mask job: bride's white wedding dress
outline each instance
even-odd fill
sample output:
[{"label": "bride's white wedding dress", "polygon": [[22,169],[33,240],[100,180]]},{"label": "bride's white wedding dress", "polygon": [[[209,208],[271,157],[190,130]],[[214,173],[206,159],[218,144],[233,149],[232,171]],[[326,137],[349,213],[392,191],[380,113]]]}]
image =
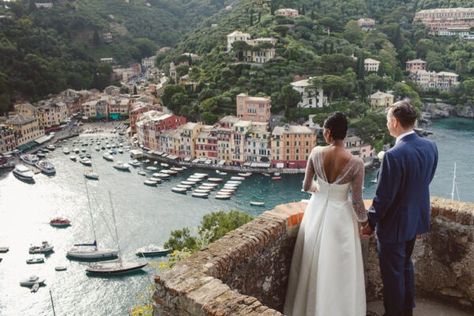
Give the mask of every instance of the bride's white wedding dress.
[{"label": "bride's white wedding dress", "polygon": [[[308,203],[298,234],[293,254],[284,310],[284,315],[297,316],[366,316],[366,302],[363,263],[358,226],[358,221],[365,221],[367,216],[362,197],[362,190],[364,175],[364,164],[360,158],[352,157],[336,180],[329,184],[324,171],[324,147],[315,147],[311,153],[306,170],[305,179],[303,185],[304,190],[314,192]],[[313,182],[315,173],[318,182]]]}]

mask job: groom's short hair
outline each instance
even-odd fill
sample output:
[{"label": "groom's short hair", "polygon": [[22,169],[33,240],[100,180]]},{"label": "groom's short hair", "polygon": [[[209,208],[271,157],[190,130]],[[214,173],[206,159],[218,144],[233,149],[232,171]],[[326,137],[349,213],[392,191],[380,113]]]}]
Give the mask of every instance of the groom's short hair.
[{"label": "groom's short hair", "polygon": [[404,128],[409,128],[414,126],[418,115],[415,109],[411,105],[408,100],[403,100],[397,102],[390,107],[391,115],[397,119]]}]

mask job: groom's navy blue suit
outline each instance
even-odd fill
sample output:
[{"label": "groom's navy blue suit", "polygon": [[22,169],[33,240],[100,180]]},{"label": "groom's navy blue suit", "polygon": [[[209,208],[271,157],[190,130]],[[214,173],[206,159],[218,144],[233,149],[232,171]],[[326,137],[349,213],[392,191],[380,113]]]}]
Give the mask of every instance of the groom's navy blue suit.
[{"label": "groom's navy blue suit", "polygon": [[376,193],[372,206],[369,210],[369,225],[376,230],[377,238],[377,246],[384,289],[383,291],[386,314],[390,316],[396,316],[411,315],[414,305],[414,274],[411,256],[417,235],[425,233],[430,229],[430,200],[429,185],[435,173],[438,160],[438,152],[434,142],[421,138],[413,132],[401,138],[396,145],[385,153],[381,164]]}]

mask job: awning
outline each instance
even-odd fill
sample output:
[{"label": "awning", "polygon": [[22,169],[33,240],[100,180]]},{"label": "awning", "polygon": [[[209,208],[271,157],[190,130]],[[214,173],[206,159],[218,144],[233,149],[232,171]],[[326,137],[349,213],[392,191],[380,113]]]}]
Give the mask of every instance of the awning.
[{"label": "awning", "polygon": [[175,160],[179,157],[176,156],[174,155],[170,155],[169,154],[168,159]]},{"label": "awning", "polygon": [[224,165],[225,164],[225,160],[222,160],[218,162],[218,165]]},{"label": "awning", "polygon": [[205,161],[205,164],[211,164],[212,162],[212,160],[209,160],[209,159]]},{"label": "awning", "polygon": [[38,145],[37,144],[35,141],[30,141],[30,142],[23,144],[17,147],[17,149],[21,152],[23,152],[32,148]]},{"label": "awning", "polygon": [[191,157],[187,157],[185,158],[184,159],[185,162],[189,162],[193,159]]},{"label": "awning", "polygon": [[256,168],[268,168],[270,167],[270,163],[256,162],[252,162],[250,165],[251,167]]},{"label": "awning", "polygon": [[47,135],[40,137],[34,140],[37,144],[42,144],[48,141],[54,137],[54,135],[50,135],[46,136]]}]

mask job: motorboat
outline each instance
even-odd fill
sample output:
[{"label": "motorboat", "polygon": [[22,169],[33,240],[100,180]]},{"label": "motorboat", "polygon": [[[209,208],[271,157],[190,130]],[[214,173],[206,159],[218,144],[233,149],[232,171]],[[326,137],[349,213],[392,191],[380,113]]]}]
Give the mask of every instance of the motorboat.
[{"label": "motorboat", "polygon": [[34,182],[34,174],[29,168],[24,165],[20,164],[19,164],[17,165],[16,165],[13,171],[13,174],[19,179],[26,182]]},{"label": "motorboat", "polygon": [[158,256],[159,257],[168,255],[171,251],[171,249],[166,248],[159,246],[150,245],[145,247],[138,249],[137,250],[135,254],[140,257],[154,257]]},{"label": "motorboat", "polygon": [[104,153],[103,158],[108,161],[113,161],[114,159],[114,157],[109,153]]},{"label": "motorboat", "polygon": [[264,206],[265,204],[265,202],[257,201],[252,201],[251,200],[250,205],[255,206]]},{"label": "motorboat", "polygon": [[31,246],[29,249],[29,253],[32,254],[46,254],[50,253],[54,251],[54,247],[47,242],[48,241],[43,241],[41,245],[39,246]]},{"label": "motorboat", "polygon": [[92,161],[88,158],[83,158],[78,161],[85,166],[92,166]]},{"label": "motorboat", "polygon": [[271,179],[274,180],[281,180],[282,179],[281,176],[272,176]]},{"label": "motorboat", "polygon": [[159,164],[163,167],[167,168],[170,166],[168,165],[170,164],[164,163]]},{"label": "motorboat", "polygon": [[89,265],[86,269],[86,274],[101,275],[116,275],[130,273],[140,270],[145,267],[149,263],[121,262],[111,262],[97,263]]},{"label": "motorboat", "polygon": [[71,155],[70,157],[69,155],[70,160],[75,162],[76,160],[77,162],[77,157],[75,155]]},{"label": "motorboat", "polygon": [[163,173],[171,175],[177,175],[178,173],[178,172],[173,170],[167,169],[163,170],[161,170],[161,173]]},{"label": "motorboat", "polygon": [[170,190],[172,190],[172,192],[178,193],[185,194],[187,193],[187,189],[185,188],[174,187]]},{"label": "motorboat", "polygon": [[153,166],[150,166],[146,167],[146,170],[151,171],[157,171],[158,169],[158,168]]},{"label": "motorboat", "polygon": [[60,217],[57,217],[50,220],[50,225],[54,227],[61,228],[63,228],[71,226],[71,223],[69,219],[64,218]]},{"label": "motorboat", "polygon": [[192,188],[192,186],[190,185],[177,184],[176,187],[178,188],[182,188],[188,190]]},{"label": "motorboat", "polygon": [[134,167],[136,167],[140,166],[140,161],[139,161],[135,159],[133,160],[131,160],[127,163],[130,165]]},{"label": "motorboat", "polygon": [[197,190],[206,190],[211,191],[215,189],[215,187],[205,186],[202,185],[198,187]]},{"label": "motorboat", "polygon": [[154,173],[153,176],[156,177],[167,180],[168,179],[170,178],[170,175],[165,173]]},{"label": "motorboat", "polygon": [[158,182],[150,179],[148,179],[144,181],[144,184],[150,186],[155,186],[159,183]]},{"label": "motorboat", "polygon": [[195,173],[192,175],[196,176],[203,177],[208,177],[208,174],[206,173]]},{"label": "motorboat", "polygon": [[218,184],[216,183],[212,183],[204,182],[206,183],[202,183],[201,186],[205,187],[214,188],[218,186]]},{"label": "motorboat", "polygon": [[219,170],[216,170],[216,173],[220,175],[227,175],[227,173]]},{"label": "motorboat", "polygon": [[203,180],[199,178],[194,178],[188,177],[190,178],[186,179],[186,181],[191,182],[195,184],[199,182],[202,182]]},{"label": "motorboat", "polygon": [[239,185],[243,182],[239,181],[234,180],[236,181],[234,181],[230,180],[225,183],[227,184],[235,185]]},{"label": "motorboat", "polygon": [[46,156],[46,154],[42,152],[37,152],[36,155],[38,158],[45,158]]},{"label": "motorboat", "polygon": [[91,180],[99,180],[99,175],[91,170],[92,171],[85,171],[84,173],[84,177]]},{"label": "motorboat", "polygon": [[196,189],[192,192],[195,193],[204,193],[209,194],[210,192],[210,190],[208,189]]},{"label": "motorboat", "polygon": [[146,173],[144,171],[140,170],[137,172],[137,174],[142,176],[146,176]]},{"label": "motorboat", "polygon": [[120,148],[117,150],[119,154],[123,154],[123,150],[124,149]]},{"label": "motorboat", "polygon": [[170,170],[177,171],[177,172],[185,170],[183,168],[179,167],[171,167]]},{"label": "motorboat", "polygon": [[37,168],[41,170],[41,172],[47,175],[54,175],[56,172],[54,165],[50,162],[46,160],[39,160],[35,165]]},{"label": "motorboat", "polygon": [[188,181],[181,181],[180,184],[185,185],[187,185],[192,186],[196,184],[196,182]]},{"label": "motorboat", "polygon": [[0,247],[0,253],[7,253],[9,251],[9,247]]},{"label": "motorboat", "polygon": [[268,173],[262,173],[262,175],[269,177],[272,175]]},{"label": "motorboat", "polygon": [[38,156],[33,154],[22,154],[24,155],[20,155],[20,159],[27,164],[31,165],[35,165],[39,160]]},{"label": "motorboat", "polygon": [[151,177],[147,180],[149,180],[157,182],[157,184],[160,184],[162,181],[162,179],[155,177],[151,176],[153,177]]},{"label": "motorboat", "polygon": [[251,172],[248,172],[244,173],[238,173],[238,176],[245,177],[245,178],[250,176],[253,174]]},{"label": "motorboat", "polygon": [[91,154],[87,153],[86,153],[85,157],[89,159],[91,159]]},{"label": "motorboat", "polygon": [[27,259],[26,262],[28,264],[35,264],[44,263],[44,258],[29,258],[31,259]]},{"label": "motorboat", "polygon": [[69,154],[70,153],[70,149],[68,147],[64,147],[62,151],[63,151],[64,154]]},{"label": "motorboat", "polygon": [[245,177],[237,176],[233,176],[229,179],[232,180],[239,180],[240,181],[245,180]]},{"label": "motorboat", "polygon": [[36,284],[43,285],[44,285],[45,280],[46,279],[42,278],[37,277],[39,276],[33,275],[28,278],[21,281],[20,282],[20,286],[30,287]]},{"label": "motorboat", "polygon": [[208,181],[213,182],[214,182],[218,183],[223,182],[224,179],[222,178],[208,178]]},{"label": "motorboat", "polygon": [[130,166],[126,163],[121,162],[117,162],[113,167],[118,170],[123,171],[130,171]]},{"label": "motorboat", "polygon": [[215,199],[226,200],[230,199],[231,198],[231,194],[227,194],[221,193],[220,194],[216,194],[215,197]]},{"label": "motorboat", "polygon": [[209,193],[203,193],[193,192],[192,195],[193,197],[202,198],[208,198]]},{"label": "motorboat", "polygon": [[80,149],[76,147],[76,148],[73,149],[73,150],[77,155],[80,151]]},{"label": "motorboat", "polygon": [[100,147],[98,146],[96,146],[95,149],[96,151],[100,151]]},{"label": "motorboat", "polygon": [[56,147],[52,144],[51,144],[47,146],[46,145],[46,149],[48,149],[50,151],[54,151]]},{"label": "motorboat", "polygon": [[67,267],[65,266],[56,266],[55,269],[55,271],[66,271],[67,269]]}]

